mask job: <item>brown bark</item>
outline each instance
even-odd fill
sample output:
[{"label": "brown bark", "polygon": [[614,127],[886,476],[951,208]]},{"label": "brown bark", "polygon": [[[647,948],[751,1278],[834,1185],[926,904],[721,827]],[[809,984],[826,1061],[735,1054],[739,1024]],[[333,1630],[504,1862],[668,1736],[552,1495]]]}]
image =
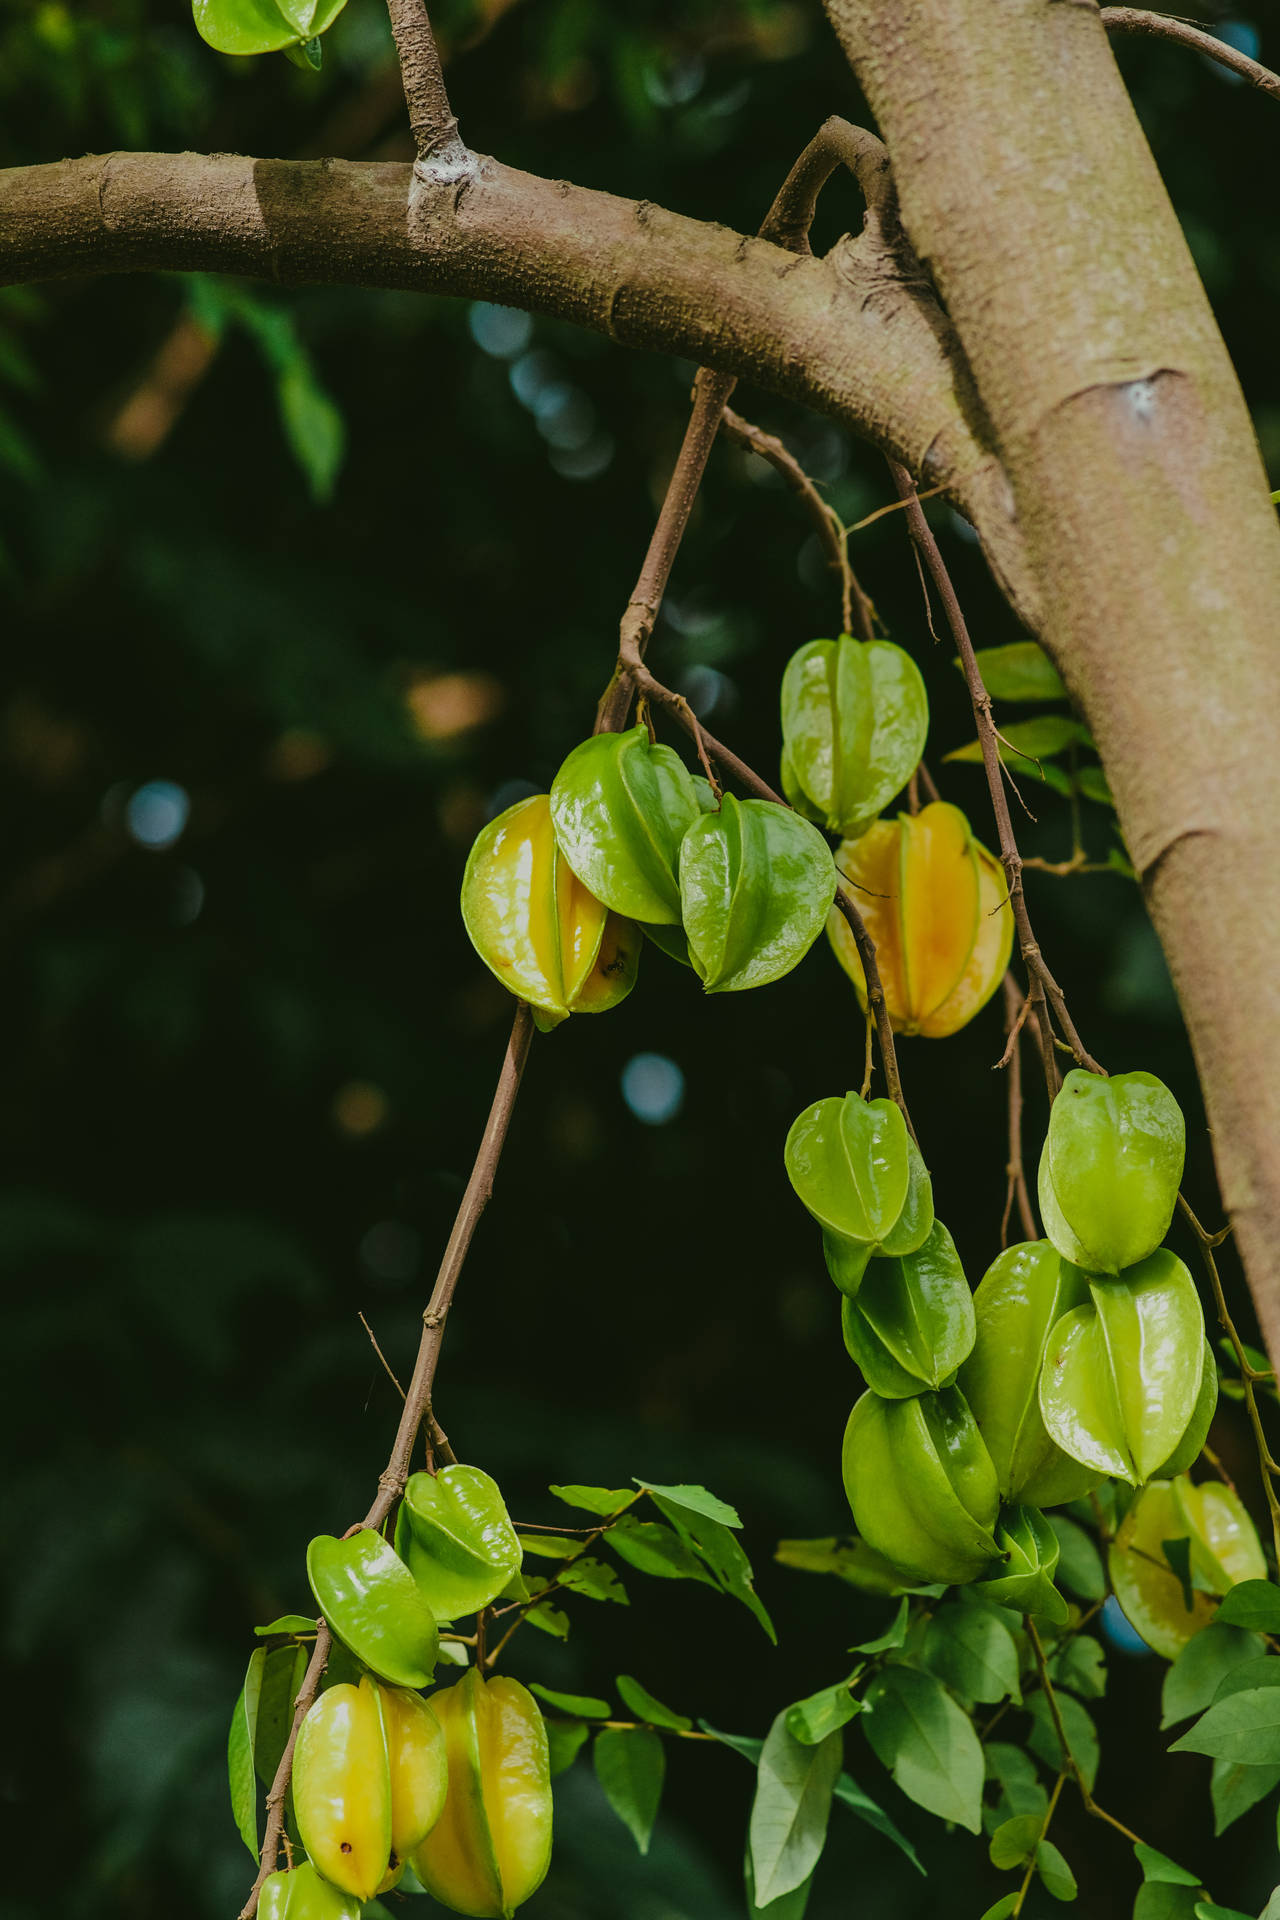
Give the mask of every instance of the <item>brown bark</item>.
[{"label": "brown bark", "polygon": [[1093,6],[1049,0],[828,0],[828,8],[892,152],[903,221],[953,320],[1012,490],[1043,638],[1093,728],[1187,1019],[1205,1093],[1220,1179],[1271,1353],[1280,1354],[1280,888],[1280,535],[1238,383]]}]

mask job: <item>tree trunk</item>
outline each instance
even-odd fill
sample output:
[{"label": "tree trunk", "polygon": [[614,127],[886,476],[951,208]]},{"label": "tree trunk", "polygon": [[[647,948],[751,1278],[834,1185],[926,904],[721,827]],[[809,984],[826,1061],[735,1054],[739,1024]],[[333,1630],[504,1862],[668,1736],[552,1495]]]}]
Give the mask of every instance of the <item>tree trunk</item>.
[{"label": "tree trunk", "polygon": [[1280,536],[1240,387],[1090,0],[827,0],[830,15],[875,112],[892,157],[904,223],[954,323],[1013,496],[1044,640],[1096,735],[1128,845],[1172,969],[1200,1070],[1219,1175],[1271,1356],[1280,1361],[1280,726]]}]

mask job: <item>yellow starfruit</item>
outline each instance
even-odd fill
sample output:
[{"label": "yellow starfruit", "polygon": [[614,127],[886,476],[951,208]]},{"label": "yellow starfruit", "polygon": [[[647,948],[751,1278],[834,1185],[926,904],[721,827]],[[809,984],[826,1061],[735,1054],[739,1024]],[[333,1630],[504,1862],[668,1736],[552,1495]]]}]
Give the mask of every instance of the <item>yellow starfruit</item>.
[{"label": "yellow starfruit", "polygon": [[541,1884],[551,1859],[552,1809],[548,1744],[543,1718],[534,1699],[520,1683],[502,1675],[486,1682],[471,1668],[456,1684],[433,1695],[431,1703],[444,1730],[448,1760],[448,1793],[442,1817],[411,1857],[412,1867],[429,1894],[453,1911],[487,1920],[511,1915]]},{"label": "yellow starfruit", "polygon": [[[1195,1486],[1185,1474],[1172,1481],[1152,1480],[1139,1494],[1117,1532],[1107,1555],[1112,1588],[1125,1616],[1148,1644],[1167,1659],[1174,1659],[1195,1633],[1212,1621],[1216,1610],[1215,1599],[1243,1580],[1266,1578],[1266,1562],[1253,1523],[1232,1489],[1211,1483]],[[1166,1554],[1166,1543],[1187,1540],[1193,1584],[1189,1597]]]},{"label": "yellow starfruit", "polygon": [[601,904],[577,878],[559,850],[552,826],[548,795],[538,794],[516,803],[481,830],[468,857],[460,899],[467,932],[482,960],[512,993],[533,1006],[539,1026],[552,1027],[572,1013],[603,1012],[625,998],[635,983],[642,940],[638,927]]},{"label": "yellow starfruit", "polygon": [[[1012,947],[1013,921],[1004,875],[997,860],[973,838],[966,815],[946,802],[934,802],[916,814],[878,821],[856,840],[841,842],[835,864],[852,886],[857,905],[875,945],[890,1020],[895,1032],[945,1038],[962,1027],[984,1006],[1004,975]],[[855,942],[844,917],[834,910],[828,920],[828,938],[866,1008],[865,978]]]}]

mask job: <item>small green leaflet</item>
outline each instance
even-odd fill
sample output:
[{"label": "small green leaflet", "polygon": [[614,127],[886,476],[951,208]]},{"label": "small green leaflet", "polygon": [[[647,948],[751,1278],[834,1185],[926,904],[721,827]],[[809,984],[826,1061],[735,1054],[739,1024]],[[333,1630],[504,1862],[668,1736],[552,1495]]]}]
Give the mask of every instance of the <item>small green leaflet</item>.
[{"label": "small green leaflet", "polygon": [[666,1486],[637,1479],[637,1485],[657,1498],[662,1507],[674,1506],[691,1513],[702,1515],[725,1526],[740,1530],[742,1521],[735,1509],[701,1486],[693,1485]]},{"label": "small green leaflet", "polygon": [[581,1557],[563,1565],[555,1577],[560,1586],[582,1594],[589,1599],[629,1605],[629,1599],[625,1588],[612,1568],[600,1561],[590,1557]]},{"label": "small green leaflet", "polygon": [[[975,657],[986,689],[993,699],[1019,702],[1046,701],[1065,697],[1066,689],[1050,659],[1036,642],[1027,641],[977,650]],[[963,672],[963,663],[957,658],[952,663]]]},{"label": "small green leaflet", "polygon": [[279,1634],[315,1636],[317,1629],[316,1617],[297,1614],[286,1614],[265,1625],[255,1626],[254,1634],[259,1637],[266,1637]]},{"label": "small green leaflet", "polygon": [[837,1779],[834,1790],[834,1800],[845,1806],[865,1824],[891,1841],[908,1859],[918,1872],[925,1876],[927,1871],[914,1847],[891,1818],[879,1805],[847,1772],[842,1772]]},{"label": "small green leaflet", "polygon": [[1098,1640],[1087,1634],[1075,1634],[1050,1659],[1051,1677],[1055,1686],[1065,1687],[1085,1699],[1096,1699],[1105,1696],[1107,1679],[1104,1649]]},{"label": "small green leaflet", "polygon": [[1020,1702],[1018,1649],[1010,1630],[996,1610],[979,1602],[958,1599],[939,1608],[926,1628],[921,1657],[922,1665],[969,1703],[995,1704],[1011,1696]]},{"label": "small green leaflet", "polygon": [[750,1562],[733,1532],[718,1520],[655,1491],[652,1496],[661,1510],[687,1545],[698,1552],[711,1570],[723,1590],[741,1601],[753,1614],[774,1645],[777,1638],[771,1619],[754,1590]]},{"label": "small green leaflet", "polygon": [[1048,1513],[1047,1518],[1059,1542],[1060,1554],[1057,1576],[1058,1582],[1077,1597],[1092,1602],[1104,1600],[1108,1589],[1101,1559],[1094,1541],[1084,1529],[1069,1519],[1057,1513]]},{"label": "small green leaflet", "polygon": [[525,1554],[546,1558],[561,1559],[571,1558],[583,1552],[584,1541],[551,1534],[535,1534],[519,1533],[517,1537]]},{"label": "small green leaflet", "polygon": [[265,1651],[259,1647],[251,1654],[244,1683],[234,1710],[228,1738],[227,1753],[228,1776],[232,1810],[238,1831],[255,1860],[259,1857],[257,1826],[257,1781],[254,1760],[254,1744]]},{"label": "small green leaflet", "polygon": [[712,1726],[707,1720],[699,1718],[698,1725],[700,1729],[738,1754],[754,1767],[757,1763],[763,1747],[763,1741],[757,1737],[735,1735],[724,1732]]},{"label": "small green leaflet", "polygon": [[1244,1662],[1263,1655],[1263,1642],[1257,1635],[1222,1623],[1218,1618],[1192,1637],[1173,1662],[1165,1677],[1162,1694],[1162,1729],[1203,1711],[1211,1704],[1227,1674]]},{"label": "small green leaflet", "polygon": [[749,1838],[757,1903],[766,1906],[802,1885],[812,1874],[824,1847],[834,1786],[840,1770],[842,1738],[837,1730],[813,1747],[797,1741],[788,1730],[786,1711],[776,1716],[763,1745],[758,1764],[757,1786],[750,1819]]},{"label": "small green leaflet", "polygon": [[1194,1594],[1190,1558],[1191,1542],[1187,1536],[1161,1541],[1161,1549],[1182,1590],[1183,1607],[1190,1613],[1194,1605]]},{"label": "small green leaflet", "polygon": [[862,1541],[852,1541],[833,1536],[810,1539],[783,1539],[778,1542],[774,1557],[780,1564],[800,1570],[833,1574],[863,1591],[882,1594],[902,1593],[906,1582]]},{"label": "small green leaflet", "polygon": [[841,1728],[860,1711],[860,1703],[851,1695],[848,1681],[820,1691],[786,1709],[786,1725],[793,1738],[806,1745],[813,1746]]},{"label": "small green leaflet", "polygon": [[902,1646],[906,1638],[909,1604],[908,1598],[904,1594],[890,1626],[878,1637],[850,1648],[849,1651],[871,1655],[898,1649]]},{"label": "small green leaflet", "polygon": [[1039,1844],[1044,1825],[1044,1815],[1025,1814],[1012,1817],[997,1828],[990,1841],[989,1854],[992,1865],[1001,1870],[1007,1870],[1025,1864]]},{"label": "small green leaflet", "polygon": [[690,1718],[676,1713],[659,1701],[630,1675],[616,1675],[616,1685],[620,1696],[637,1718],[654,1726],[664,1727],[677,1732],[688,1732],[694,1724]]},{"label": "small green leaflet", "polygon": [[1241,1910],[1228,1908],[1211,1901],[1203,1900],[1196,1903],[1194,1911],[1197,1920],[1252,1920],[1252,1916],[1244,1914]]},{"label": "small green leaflet", "polygon": [[465,1668],[469,1663],[469,1655],[467,1645],[446,1635],[441,1637],[439,1645],[439,1657],[442,1662]]},{"label": "small green leaflet", "polygon": [[633,1504],[639,1496],[631,1489],[612,1489],[583,1485],[550,1485],[549,1493],[572,1507],[580,1508],[600,1516],[610,1516]]},{"label": "small green leaflet", "polygon": [[[1057,1703],[1072,1756],[1091,1792],[1096,1778],[1100,1755],[1097,1734],[1089,1714],[1072,1695],[1064,1693],[1057,1696]],[[1061,1745],[1044,1694],[1037,1692],[1027,1704],[1033,1724],[1028,1744],[1031,1750],[1056,1772],[1062,1765]]]},{"label": "small green leaflet", "polygon": [[1194,1920],[1199,1891],[1198,1884],[1191,1886],[1150,1880],[1139,1889],[1133,1911],[1133,1920]]},{"label": "small green leaflet", "polygon": [[555,1777],[569,1768],[589,1736],[590,1728],[580,1720],[566,1721],[545,1721],[549,1753],[549,1767],[551,1778]]},{"label": "small green leaflet", "polygon": [[888,1667],[868,1688],[861,1723],[878,1758],[890,1769],[897,1785],[908,1797],[945,1820],[955,1821],[974,1834],[981,1832],[981,1801],[984,1770],[982,1751],[972,1723],[934,1676],[908,1667]]},{"label": "small green leaflet", "polygon": [[1211,1795],[1215,1817],[1215,1836],[1219,1836],[1236,1820],[1280,1785],[1280,1765],[1262,1766],[1240,1764],[1216,1758],[1212,1764]]},{"label": "small green leaflet", "polygon": [[1265,1580],[1250,1580],[1234,1586],[1223,1599],[1216,1617],[1218,1622],[1265,1633],[1280,1633],[1280,1588]]},{"label": "small green leaflet", "polygon": [[996,1806],[985,1811],[984,1822],[992,1833],[1004,1821],[1016,1815],[1033,1815],[1042,1822],[1048,1807],[1048,1796],[1040,1781],[1034,1761],[1022,1748],[1006,1742],[991,1741],[984,1750],[987,1779],[998,1782],[1000,1795]]},{"label": "small green leaflet", "polygon": [[1190,1730],[1173,1743],[1168,1751],[1201,1753],[1243,1765],[1262,1767],[1280,1763],[1280,1689],[1273,1685],[1254,1686],[1219,1697]]},{"label": "small green leaflet", "polygon": [[813,1883],[813,1875],[809,1876],[800,1886],[764,1907],[759,1906],[756,1902],[754,1872],[749,1844],[744,1855],[744,1879],[747,1901],[748,1920],[803,1920]]},{"label": "small green leaflet", "polygon": [[1277,1887],[1272,1893],[1259,1920],[1280,1920],[1280,1887]]},{"label": "small green leaflet", "polygon": [[1144,1881],[1199,1887],[1201,1883],[1198,1878],[1157,1850],[1139,1841],[1134,1847],[1135,1856],[1143,1872]]},{"label": "small green leaflet", "polygon": [[702,1562],[671,1527],[655,1521],[642,1521],[624,1514],[606,1534],[605,1541],[622,1559],[638,1570],[660,1578],[689,1578],[714,1586],[718,1584]]},{"label": "small green leaflet", "polygon": [[665,1755],[660,1737],[648,1727],[624,1731],[604,1730],[595,1737],[594,1762],[597,1778],[613,1810],[632,1834],[641,1853],[647,1853],[662,1793],[665,1770]]},{"label": "small green leaflet", "polygon": [[1044,1888],[1054,1899],[1065,1902],[1075,1900],[1078,1889],[1074,1874],[1059,1849],[1050,1841],[1042,1840],[1036,1850],[1036,1872]]},{"label": "small green leaflet", "polygon": [[567,1614],[561,1609],[549,1602],[542,1602],[530,1609],[524,1616],[527,1623],[557,1639],[566,1639],[569,1633],[570,1623]]},{"label": "small green leaflet", "polygon": [[1009,1920],[1009,1916],[1013,1914],[1017,1905],[1019,1896],[1017,1892],[1012,1892],[998,1901],[981,1916],[981,1920]]},{"label": "small green leaflet", "polygon": [[530,1682],[528,1690],[555,1710],[570,1716],[599,1719],[608,1719],[613,1709],[607,1701],[588,1696],[580,1696],[553,1691],[537,1682]]},{"label": "small green leaflet", "polygon": [[295,1641],[266,1650],[256,1714],[253,1748],[255,1765],[259,1781],[266,1787],[272,1783],[291,1730],[295,1701],[308,1664],[308,1650]]}]

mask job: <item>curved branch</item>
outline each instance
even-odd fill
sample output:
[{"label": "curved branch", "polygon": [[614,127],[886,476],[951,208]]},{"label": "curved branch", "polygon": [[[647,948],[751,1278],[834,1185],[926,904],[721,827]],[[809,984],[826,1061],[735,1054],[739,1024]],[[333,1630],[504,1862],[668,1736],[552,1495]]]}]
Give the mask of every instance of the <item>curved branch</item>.
[{"label": "curved branch", "polygon": [[1209,32],[1186,21],[1158,13],[1130,7],[1106,7],[1101,10],[1102,20],[1109,32],[1166,39],[1178,43],[1211,59],[1273,97],[1280,98],[1280,76]]}]

